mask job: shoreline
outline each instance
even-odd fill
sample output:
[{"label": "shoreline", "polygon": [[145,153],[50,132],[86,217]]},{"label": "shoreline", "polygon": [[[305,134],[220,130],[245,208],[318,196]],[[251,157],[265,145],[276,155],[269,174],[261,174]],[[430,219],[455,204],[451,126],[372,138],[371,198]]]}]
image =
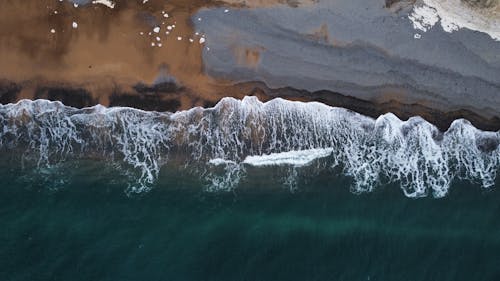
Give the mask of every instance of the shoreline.
[{"label": "shoreline", "polygon": [[[455,179],[465,179],[476,182],[487,188],[495,185],[499,156],[500,132],[481,131],[463,119],[454,121],[446,132],[440,132],[438,128],[418,116],[403,122],[390,112],[375,119],[341,108],[328,106],[318,102],[294,102],[278,98],[264,103],[253,95],[242,99],[225,98],[213,107],[204,109],[199,107],[174,113],[161,113],[121,107],[106,108],[102,106],[80,109],[65,106],[58,102],[23,100],[19,103],[0,106],[0,118],[4,127],[0,133],[0,149],[23,161],[30,160],[40,168],[75,158],[100,157],[118,162],[113,167],[123,167],[134,183],[129,190],[135,192],[147,191],[153,187],[163,166],[169,163],[180,163],[180,167],[206,180],[211,190],[230,190],[237,187],[241,178],[245,176],[247,166],[282,166],[287,179],[286,183],[291,189],[302,176],[298,169],[308,174],[339,168],[339,172],[353,178],[353,188],[358,192],[369,191],[385,180],[399,182],[407,196],[418,197],[431,191],[436,198],[444,196]],[[17,148],[26,149],[26,153],[16,153]]]},{"label": "shoreline", "polygon": [[[424,32],[414,29],[408,17],[421,1],[378,0],[365,5],[366,10],[358,8],[361,2],[344,0],[335,2],[307,0],[293,1],[250,1],[228,0],[222,1],[180,0],[168,1],[152,0],[143,2],[101,1],[91,4],[87,0],[71,1],[29,1],[19,2],[1,2],[0,10],[0,103],[11,103],[23,99],[41,99],[58,100],[67,105],[80,108],[101,104],[105,106],[125,106],[152,111],[178,111],[198,106],[211,107],[225,97],[241,98],[253,94],[263,101],[277,97],[301,101],[318,101],[331,106],[341,107],[375,118],[390,111],[403,120],[419,115],[445,132],[454,119],[464,118],[481,130],[500,131],[500,44],[485,34],[464,29],[450,33],[443,31],[438,24]],[[318,13],[318,19],[307,20],[310,12]]]},{"label": "shoreline", "polygon": [[[46,82],[42,83],[30,81],[19,83],[0,81],[0,104],[15,103],[22,99],[45,99],[53,101],[60,101],[65,105],[77,108],[90,107],[99,104],[110,107],[118,106],[135,108],[147,111],[170,112],[185,110],[198,106],[206,108],[212,107],[225,97],[243,98],[245,96],[256,96],[263,102],[276,98],[305,102],[320,102],[330,106],[344,108],[375,119],[386,113],[392,113],[402,120],[407,120],[412,117],[419,116],[434,125],[442,131],[446,131],[454,120],[465,119],[477,128],[486,131],[500,131],[500,117],[488,118],[469,109],[459,109],[448,111],[441,110],[416,103],[410,104],[403,103],[395,99],[381,102],[364,100],[327,90],[323,90],[312,92],[296,89],[290,87],[273,89],[261,82],[247,82],[221,87],[221,91],[226,93],[206,99],[181,86],[171,83],[166,83],[155,85],[147,85],[140,82],[132,86],[116,84],[109,86],[107,93],[96,93],[87,85],[74,85],[67,83]],[[110,103],[104,104],[98,102],[104,98]],[[226,94],[237,92],[232,95]]]}]

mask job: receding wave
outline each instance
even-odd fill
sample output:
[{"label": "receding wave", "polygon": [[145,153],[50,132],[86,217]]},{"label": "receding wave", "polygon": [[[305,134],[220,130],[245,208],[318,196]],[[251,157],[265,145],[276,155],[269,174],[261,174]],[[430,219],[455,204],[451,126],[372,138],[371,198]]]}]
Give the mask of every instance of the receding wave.
[{"label": "receding wave", "polygon": [[129,172],[133,178],[127,190],[132,193],[146,191],[154,186],[161,169],[168,163],[196,174],[207,183],[207,190],[231,190],[237,187],[250,169],[261,169],[268,166],[280,166],[284,185],[294,188],[302,169],[330,171],[339,171],[352,179],[354,192],[369,192],[381,184],[398,183],[406,195],[412,197],[431,195],[441,197],[446,195],[453,180],[469,180],[488,188],[493,186],[500,166],[500,132],[481,132],[464,119],[454,121],[445,133],[418,116],[403,122],[391,113],[373,119],[344,109],[313,102],[309,103],[295,102],[278,99],[263,103],[253,96],[241,100],[225,98],[212,108],[197,108],[175,113],[148,112],[130,108],[106,108],[100,105],[82,109],[68,107],[59,102],[23,100],[15,104],[0,105],[0,149],[4,154],[12,153],[41,167],[47,167],[68,159],[95,158],[108,160]]}]

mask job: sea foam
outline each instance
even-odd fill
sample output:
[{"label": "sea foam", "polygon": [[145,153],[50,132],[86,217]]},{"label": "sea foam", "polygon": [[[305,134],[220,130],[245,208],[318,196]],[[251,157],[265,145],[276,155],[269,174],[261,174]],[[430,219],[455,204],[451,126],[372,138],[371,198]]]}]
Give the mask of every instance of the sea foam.
[{"label": "sea foam", "polygon": [[248,156],[244,159],[243,163],[259,167],[264,166],[291,165],[297,167],[305,166],[309,164],[313,161],[319,158],[323,158],[328,156],[332,153],[333,149],[327,149],[323,148],[321,149],[311,149],[295,151],[290,151],[278,153],[264,154],[265,155]]},{"label": "sea foam", "polygon": [[36,160],[38,166],[49,166],[67,159],[96,157],[120,164],[134,179],[127,190],[132,193],[146,191],[154,186],[162,166],[170,162],[194,173],[207,182],[207,190],[231,190],[238,187],[248,168],[257,169],[262,166],[283,166],[283,182],[289,184],[298,178],[301,170],[317,161],[327,163],[321,169],[339,169],[353,180],[352,191],[357,192],[369,192],[381,184],[390,182],[399,184],[408,197],[436,196],[441,197],[446,195],[453,179],[470,180],[488,188],[493,186],[500,166],[500,132],[482,132],[463,119],[454,121],[445,133],[418,116],[403,122],[391,113],[373,119],[342,108],[331,107],[317,102],[304,103],[276,99],[262,104],[256,97],[246,97],[241,100],[225,97],[213,108],[196,108],[175,113],[149,112],[130,108],[97,106],[81,109],[68,107],[59,102],[23,100],[15,104],[0,105],[0,151],[19,153],[23,159]]}]

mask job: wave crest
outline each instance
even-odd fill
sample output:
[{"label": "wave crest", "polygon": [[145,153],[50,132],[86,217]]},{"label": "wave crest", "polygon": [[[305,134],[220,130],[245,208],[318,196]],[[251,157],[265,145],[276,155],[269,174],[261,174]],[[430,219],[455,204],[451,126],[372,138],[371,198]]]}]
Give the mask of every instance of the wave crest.
[{"label": "wave crest", "polygon": [[256,97],[246,97],[241,100],[225,97],[213,108],[197,108],[175,113],[148,112],[129,108],[106,108],[102,106],[80,109],[68,107],[58,102],[22,100],[16,104],[0,105],[0,149],[20,151],[24,157],[36,157],[38,165],[46,165],[72,157],[97,157],[124,163],[135,179],[127,190],[131,192],[147,191],[154,185],[162,166],[170,162],[194,172],[207,181],[209,190],[230,190],[237,187],[249,166],[285,165],[283,182],[293,187],[300,170],[314,161],[329,162],[324,168],[340,167],[345,175],[353,179],[353,192],[369,192],[381,183],[398,182],[408,197],[421,197],[430,193],[436,197],[445,196],[453,179],[465,179],[476,182],[487,188],[493,186],[500,163],[500,133],[479,131],[464,119],[454,121],[446,132],[440,132],[436,127],[417,116],[403,122],[391,113],[373,119],[345,109],[332,107],[317,102],[305,103],[276,99],[262,104]]}]

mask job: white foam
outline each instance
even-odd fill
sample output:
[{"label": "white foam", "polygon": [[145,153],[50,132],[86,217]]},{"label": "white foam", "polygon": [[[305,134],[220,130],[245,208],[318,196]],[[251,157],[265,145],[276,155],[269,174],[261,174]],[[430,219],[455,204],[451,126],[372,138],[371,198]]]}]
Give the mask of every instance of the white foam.
[{"label": "white foam", "polygon": [[220,158],[216,158],[214,159],[210,159],[208,163],[217,166],[229,164],[235,164],[237,163],[233,161]]},{"label": "white foam", "polygon": [[247,156],[243,162],[244,163],[249,165],[258,167],[263,166],[268,166],[291,165],[297,167],[305,166],[309,164],[315,160],[319,158],[323,158],[329,156],[334,150],[330,148],[321,148],[319,149],[313,149],[294,151],[290,151],[278,153],[265,154],[261,155]]},{"label": "white foam", "polygon": [[69,158],[83,158],[95,155],[119,163],[135,178],[128,190],[132,192],[146,191],[153,187],[163,165],[176,153],[181,153],[184,164],[179,165],[207,180],[207,190],[230,190],[237,187],[246,174],[245,165],[258,167],[281,166],[283,182],[290,182],[313,162],[326,169],[334,165],[342,168],[342,173],[353,179],[352,191],[369,192],[381,183],[392,182],[398,184],[408,197],[419,197],[429,195],[441,197],[446,195],[453,180],[462,179],[478,183],[485,188],[493,187],[500,164],[500,132],[484,132],[474,128],[467,120],[455,120],[447,132],[440,132],[436,127],[417,116],[404,121],[389,113],[374,119],[340,108],[331,107],[317,102],[305,103],[276,99],[262,104],[256,97],[246,97],[241,100],[225,97],[213,108],[196,108],[175,113],[150,112],[128,108],[98,106],[82,109],[68,107],[59,102],[23,100],[15,104],[0,105],[0,149],[26,149],[25,155],[36,155],[39,165],[46,165]]}]

